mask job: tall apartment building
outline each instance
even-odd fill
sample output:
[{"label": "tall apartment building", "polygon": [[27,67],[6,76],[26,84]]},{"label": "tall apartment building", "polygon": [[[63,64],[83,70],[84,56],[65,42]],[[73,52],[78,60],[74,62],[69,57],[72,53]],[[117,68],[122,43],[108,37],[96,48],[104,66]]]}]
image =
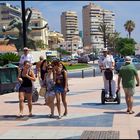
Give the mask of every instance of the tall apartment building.
[{"label": "tall apartment building", "polygon": [[67,12],[62,12],[61,17],[61,33],[63,34],[66,41],[72,41],[72,37],[77,36],[79,36],[78,25],[78,18],[76,12],[70,11],[65,11]]},{"label": "tall apartment building", "polygon": [[[32,12],[31,21],[30,22],[30,26],[37,27],[42,27],[46,25],[47,23],[47,21],[43,18],[42,13],[38,10],[34,8],[31,8]],[[48,28],[45,28],[41,30],[32,30],[30,34],[33,39],[36,40],[42,40],[44,44],[48,45]]]},{"label": "tall apartment building", "polygon": [[[1,30],[4,26],[7,27],[10,22],[11,21],[16,17],[22,18],[21,17],[21,9],[19,7],[10,5],[9,3],[0,3],[0,26]],[[10,31],[8,31],[7,34],[14,35],[12,34],[16,35],[18,33],[16,29]],[[3,34],[1,34],[0,36],[2,39],[3,35]]]},{"label": "tall apartment building", "polygon": [[107,32],[112,33],[115,31],[115,15],[112,11],[106,10],[97,5],[96,5],[93,3],[89,3],[89,5],[83,6],[82,12],[83,20],[83,40],[84,46],[89,46],[90,51],[93,51],[93,49],[99,50],[98,51],[104,47],[103,39],[103,35],[102,32],[99,31],[98,27],[99,27],[102,22],[103,24],[103,20],[104,18],[104,23],[106,23],[108,27],[110,27],[109,31]]}]

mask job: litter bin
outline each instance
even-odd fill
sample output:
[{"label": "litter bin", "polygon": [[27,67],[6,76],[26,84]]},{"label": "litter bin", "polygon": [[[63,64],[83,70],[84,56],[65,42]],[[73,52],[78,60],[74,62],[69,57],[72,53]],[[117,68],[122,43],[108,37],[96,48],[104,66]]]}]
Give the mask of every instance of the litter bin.
[{"label": "litter bin", "polygon": [[8,93],[10,92],[14,92],[14,89],[18,81],[17,82],[18,71],[18,67],[15,65],[11,64],[7,64],[2,67],[0,67],[0,94]]}]

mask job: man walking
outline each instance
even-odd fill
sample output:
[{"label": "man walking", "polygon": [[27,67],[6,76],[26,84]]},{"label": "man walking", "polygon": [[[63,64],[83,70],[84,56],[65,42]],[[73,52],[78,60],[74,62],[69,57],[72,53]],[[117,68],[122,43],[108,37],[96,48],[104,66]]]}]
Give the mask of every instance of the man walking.
[{"label": "man walking", "polygon": [[139,86],[139,79],[137,71],[133,64],[131,64],[131,58],[132,57],[128,56],[126,57],[125,58],[125,65],[121,67],[121,68],[119,72],[118,79],[118,90],[120,90],[120,82],[122,78],[122,86],[124,90],[126,103],[127,105],[127,111],[129,114],[133,114],[135,112],[132,110],[133,104],[133,96],[135,93],[135,78],[137,82],[136,86]]}]

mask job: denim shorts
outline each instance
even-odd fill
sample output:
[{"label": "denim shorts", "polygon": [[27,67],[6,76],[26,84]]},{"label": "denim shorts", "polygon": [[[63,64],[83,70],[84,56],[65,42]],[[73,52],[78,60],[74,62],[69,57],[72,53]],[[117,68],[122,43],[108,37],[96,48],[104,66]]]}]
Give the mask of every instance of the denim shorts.
[{"label": "denim shorts", "polygon": [[22,85],[19,89],[19,92],[29,93],[32,94],[33,90],[33,88],[31,87],[22,87]]},{"label": "denim shorts", "polygon": [[55,85],[54,90],[55,93],[64,93],[64,88],[61,86]]}]

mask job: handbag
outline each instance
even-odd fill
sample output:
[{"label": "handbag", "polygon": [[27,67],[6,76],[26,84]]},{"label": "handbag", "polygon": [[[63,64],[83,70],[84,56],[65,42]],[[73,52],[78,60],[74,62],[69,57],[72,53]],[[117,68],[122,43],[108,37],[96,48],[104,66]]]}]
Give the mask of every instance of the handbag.
[{"label": "handbag", "polygon": [[46,91],[46,87],[41,87],[39,93],[40,96],[45,97]]},{"label": "handbag", "polygon": [[22,83],[18,82],[15,87],[14,90],[15,92],[19,92],[19,87],[20,89],[21,84]]}]

